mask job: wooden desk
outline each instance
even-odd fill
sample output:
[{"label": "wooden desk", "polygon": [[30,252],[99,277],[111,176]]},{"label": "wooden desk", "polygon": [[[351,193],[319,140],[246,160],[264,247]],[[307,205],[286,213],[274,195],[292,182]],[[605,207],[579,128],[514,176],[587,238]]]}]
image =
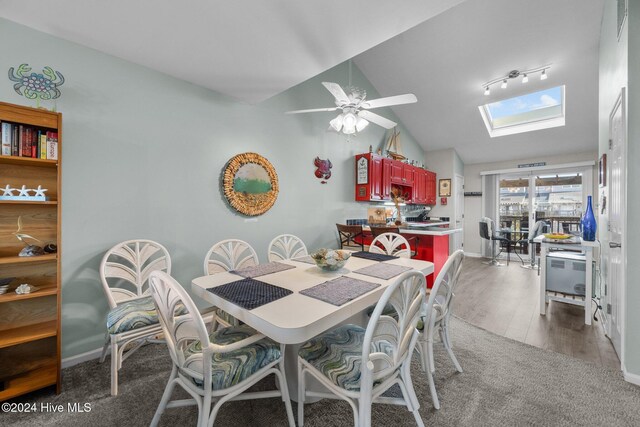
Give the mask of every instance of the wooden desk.
[{"label": "wooden desk", "polygon": [[[544,234],[534,238],[534,242],[541,244],[540,263],[541,270],[540,279],[540,315],[546,315],[546,303],[552,300],[576,305],[583,306],[585,310],[585,324],[591,325],[592,319],[592,298],[593,276],[592,271],[593,253],[593,249],[600,245],[596,242],[585,241],[580,238],[565,240],[558,240],[550,241],[544,237]],[[550,248],[573,249],[577,249],[585,252],[585,295],[584,299],[570,297],[559,295],[555,292],[546,290],[546,259]]]}]

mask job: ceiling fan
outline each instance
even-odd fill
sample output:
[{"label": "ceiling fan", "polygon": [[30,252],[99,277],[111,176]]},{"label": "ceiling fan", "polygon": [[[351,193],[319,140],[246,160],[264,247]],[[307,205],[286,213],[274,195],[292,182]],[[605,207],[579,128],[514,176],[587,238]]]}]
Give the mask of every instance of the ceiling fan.
[{"label": "ceiling fan", "polygon": [[389,130],[398,124],[368,110],[384,107],[418,102],[415,94],[406,94],[370,100],[366,100],[366,93],[364,90],[352,87],[342,88],[339,84],[330,82],[321,82],[334,97],[336,107],[310,109],[291,111],[286,112],[285,114],[294,114],[316,112],[324,112],[340,110],[343,111],[337,117],[330,121],[330,127],[338,132],[342,131],[345,134],[353,134],[361,131],[371,122]]}]

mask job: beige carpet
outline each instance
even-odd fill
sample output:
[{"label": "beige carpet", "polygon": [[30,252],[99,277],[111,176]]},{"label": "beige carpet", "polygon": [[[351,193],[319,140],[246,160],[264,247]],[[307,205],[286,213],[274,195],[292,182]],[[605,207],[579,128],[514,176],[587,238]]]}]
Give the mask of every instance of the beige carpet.
[{"label": "beige carpet", "polygon": [[[640,388],[625,382],[620,372],[597,367],[589,363],[504,338],[455,319],[452,328],[455,352],[465,371],[460,374],[455,372],[444,351],[436,350],[436,381],[442,408],[438,411],[433,410],[425,378],[414,359],[413,379],[421,404],[420,412],[427,426],[514,426],[519,425],[570,426],[583,425],[606,426],[640,426]],[[120,377],[120,396],[109,396],[109,363],[86,362],[63,371],[63,394],[42,393],[15,401],[36,403],[38,412],[20,415],[0,413],[0,426],[147,426],[151,420],[165,385],[171,363],[164,345],[151,345],[142,349],[124,364]],[[285,406],[275,398],[270,400],[233,402],[222,407],[215,426],[286,426]],[[350,426],[353,420],[350,408],[345,402],[326,400],[305,406],[305,426]],[[404,408],[387,405],[374,405],[373,426],[415,426],[413,418]],[[160,421],[163,426],[196,425],[196,407],[169,409]],[[46,413],[39,410],[41,404],[86,403],[91,403],[91,411],[86,414]]]}]

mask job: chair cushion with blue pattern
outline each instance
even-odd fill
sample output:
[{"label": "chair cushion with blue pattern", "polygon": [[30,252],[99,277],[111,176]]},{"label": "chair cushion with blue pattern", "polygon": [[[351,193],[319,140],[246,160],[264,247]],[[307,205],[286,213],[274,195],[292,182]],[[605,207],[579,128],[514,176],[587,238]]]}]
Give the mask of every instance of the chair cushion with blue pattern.
[{"label": "chair cushion with blue pattern", "polygon": [[[158,325],[159,321],[155,306],[151,296],[143,298],[137,299],[124,302],[109,311],[107,318],[107,327],[109,334],[117,334],[153,325]],[[176,315],[182,315],[188,311],[183,306],[176,310]]]},{"label": "chair cushion with blue pattern", "polygon": [[[336,385],[348,391],[360,391],[360,385],[362,354],[362,347],[366,330],[359,326],[350,324],[344,325],[315,337],[303,345],[299,350],[298,355],[310,364]],[[390,355],[392,347],[381,341],[379,346],[381,350]]]},{"label": "chair cushion with blue pattern", "polygon": [[[281,357],[280,345],[267,337],[252,344],[227,353],[214,353],[212,357],[212,389],[217,390],[228,388],[238,384],[253,374]],[[256,331],[246,325],[223,328],[211,333],[209,337],[211,342],[218,345],[229,345],[255,335]],[[183,351],[186,359],[194,355],[199,355],[202,351],[201,341],[194,341]],[[199,358],[195,357],[193,362],[197,365]],[[194,380],[196,384],[202,386],[202,382]],[[188,359],[186,365],[188,366]]]}]

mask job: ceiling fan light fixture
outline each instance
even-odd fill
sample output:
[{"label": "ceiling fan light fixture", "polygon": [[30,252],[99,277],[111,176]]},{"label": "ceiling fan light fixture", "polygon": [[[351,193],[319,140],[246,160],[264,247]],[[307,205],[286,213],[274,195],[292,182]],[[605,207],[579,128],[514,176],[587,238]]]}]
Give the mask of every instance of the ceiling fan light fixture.
[{"label": "ceiling fan light fixture", "polygon": [[484,94],[486,96],[490,95],[490,89],[488,85],[485,89]]},{"label": "ceiling fan light fixture", "polygon": [[507,84],[508,84],[506,79],[502,81],[501,87],[502,89],[506,89],[507,88]]},{"label": "ceiling fan light fixture", "polygon": [[524,74],[522,80],[522,82],[523,84],[528,82],[529,80],[528,76],[526,75],[528,74]]},{"label": "ceiling fan light fixture", "polygon": [[353,112],[347,112],[349,113],[344,113],[343,118],[342,124],[343,128],[343,133],[348,134],[352,134],[356,132],[356,126],[358,118]]},{"label": "ceiling fan light fixture", "polygon": [[546,80],[548,76],[547,77],[546,70],[547,69],[543,69],[540,78],[542,80]]},{"label": "ceiling fan light fixture", "polygon": [[358,117],[356,124],[356,131],[359,132],[360,132],[366,128],[369,123],[368,121],[360,117]]},{"label": "ceiling fan light fixture", "polygon": [[339,114],[338,116],[330,121],[330,125],[336,132],[340,132],[343,126],[344,116],[343,114]]}]

